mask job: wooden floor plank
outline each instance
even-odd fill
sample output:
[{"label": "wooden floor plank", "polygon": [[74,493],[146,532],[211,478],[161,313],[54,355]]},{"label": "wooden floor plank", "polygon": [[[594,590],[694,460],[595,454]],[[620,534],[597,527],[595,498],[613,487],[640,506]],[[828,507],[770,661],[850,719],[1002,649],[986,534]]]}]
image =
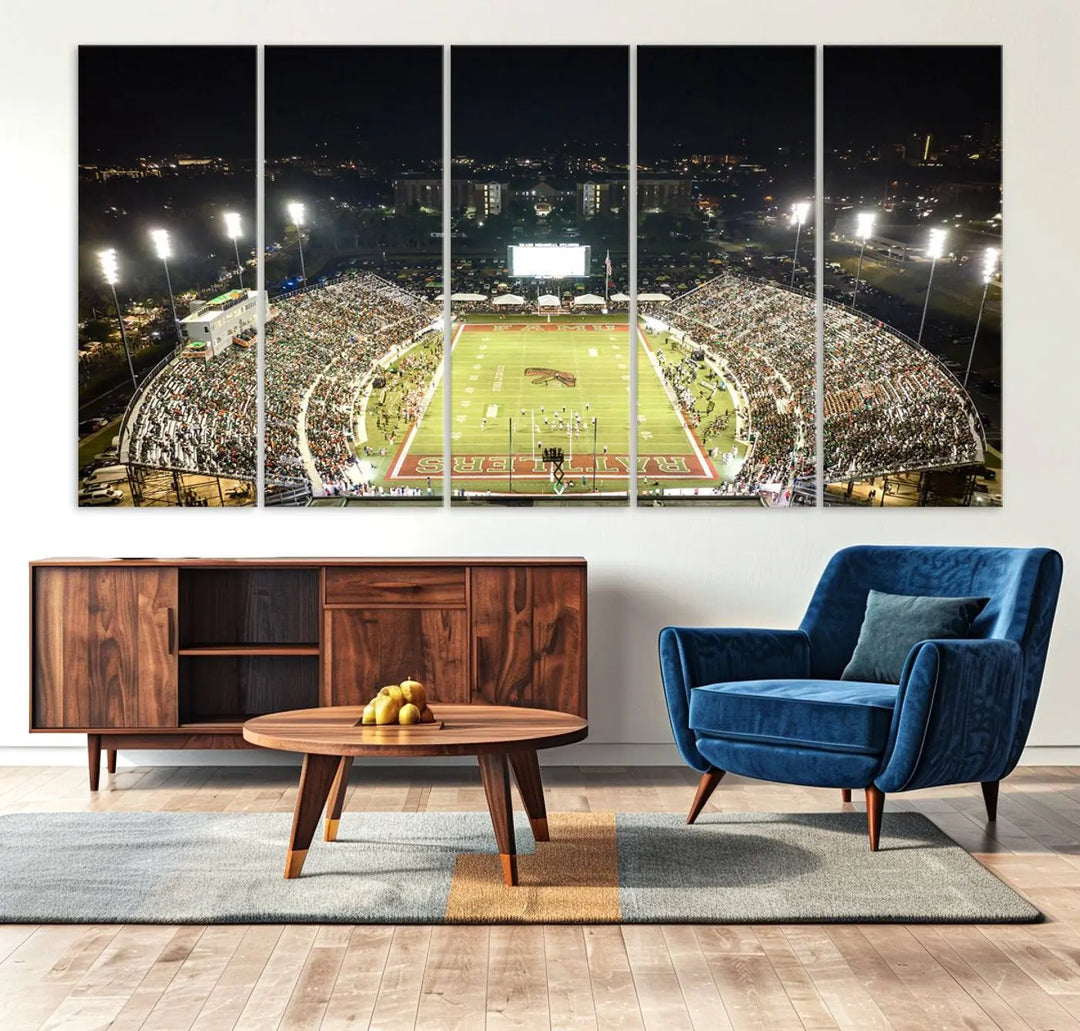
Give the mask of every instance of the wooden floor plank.
[{"label": "wooden floor plank", "polygon": [[441,926],[432,927],[416,1019],[416,1027],[436,1031],[473,1031],[484,1026],[486,1017],[490,928],[483,926]]},{"label": "wooden floor plank", "polygon": [[339,1029],[367,1027],[377,1002],[395,928],[378,925],[360,925],[350,929],[351,933],[345,955],[328,997],[321,1031],[339,1031]]},{"label": "wooden floor plank", "polygon": [[662,925],[623,925],[622,934],[639,1007],[646,1031],[678,1031],[683,1028],[692,1031],[693,1025],[670,954]]},{"label": "wooden floor plank", "polygon": [[432,934],[432,927],[404,925],[395,928],[378,986],[378,993],[371,1019],[371,1026],[388,1031],[410,1031],[416,1024],[416,1016],[425,975]]},{"label": "wooden floor plank", "polygon": [[596,1015],[600,1028],[643,1029],[644,1024],[624,943],[619,927],[610,925],[589,926],[584,929],[587,961]]},{"label": "wooden floor plank", "polygon": [[551,1028],[566,1031],[595,1031],[599,1028],[591,983],[583,928],[575,925],[544,926],[545,975]]},{"label": "wooden floor plank", "polygon": [[503,925],[490,928],[486,993],[486,1031],[510,1031],[514,1029],[530,1029],[534,1031],[548,1031],[551,1025],[546,975],[544,929],[542,925]]}]

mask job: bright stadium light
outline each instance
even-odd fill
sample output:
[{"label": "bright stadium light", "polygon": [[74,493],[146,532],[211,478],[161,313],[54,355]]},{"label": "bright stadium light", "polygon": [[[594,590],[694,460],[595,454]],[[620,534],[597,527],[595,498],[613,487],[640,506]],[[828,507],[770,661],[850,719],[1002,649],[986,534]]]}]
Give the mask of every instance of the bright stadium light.
[{"label": "bright stadium light", "polygon": [[158,258],[163,262],[176,335],[178,348],[182,343],[182,336],[175,306],[175,301],[171,285],[171,280],[168,267],[168,259],[171,255],[171,246],[167,230],[161,229],[156,229],[149,232],[155,246]]},{"label": "bright stadium light", "polygon": [[872,212],[862,212],[857,214],[856,238],[860,238],[864,241],[872,235],[876,218],[876,214]]},{"label": "bright stadium light", "polygon": [[115,249],[111,248],[98,253],[99,260],[103,277],[111,289],[113,297],[122,341],[129,367],[133,388],[137,390],[138,385],[134,370],[122,315],[119,304],[116,289],[116,284],[118,280],[118,262]]},{"label": "bright stadium light", "polygon": [[225,212],[224,217],[227,234],[234,244],[239,284],[239,288],[243,291],[243,272],[238,249],[238,239],[241,234],[241,217],[239,213],[230,211],[231,212]]},{"label": "bright stadium light", "polygon": [[797,231],[794,251],[792,272],[790,286],[794,288],[797,263],[797,258],[801,228],[807,217],[810,209],[810,202],[798,202],[792,206],[792,223],[796,225]]},{"label": "bright stadium light", "polygon": [[962,385],[966,389],[971,369],[976,342],[982,319],[989,286],[996,274],[1001,253],[999,248],[988,247],[984,252],[982,271],[982,277],[984,285],[976,324],[969,352],[969,358]]},{"label": "bright stadium light", "polygon": [[921,322],[917,339],[917,343],[921,345],[922,337],[928,308],[928,304],[936,261],[944,254],[945,243],[947,235],[946,230],[941,228],[930,229],[926,253],[931,260],[931,265]]},{"label": "bright stadium light", "polygon": [[300,259],[302,279],[306,286],[306,275],[302,247],[302,236],[301,227],[303,223],[304,213],[304,205],[299,202],[290,202],[287,206],[287,211],[291,221],[296,229]]},{"label": "bright stadium light", "polygon": [[945,243],[947,236],[947,230],[939,228],[934,228],[930,230],[928,244],[926,250],[927,256],[934,260],[941,258],[944,252]]},{"label": "bright stadium light", "polygon": [[151,230],[150,235],[154,244],[158,258],[166,262],[171,255],[171,250],[168,231],[163,229]]},{"label": "bright stadium light", "polygon": [[113,286],[118,280],[118,263],[115,249],[109,249],[99,252],[98,256],[104,279],[108,285]]},{"label": "bright stadium light", "polygon": [[854,311],[861,272],[861,267],[868,238],[872,235],[876,215],[872,212],[862,212],[857,214],[856,237],[862,240],[860,251],[851,304]]}]

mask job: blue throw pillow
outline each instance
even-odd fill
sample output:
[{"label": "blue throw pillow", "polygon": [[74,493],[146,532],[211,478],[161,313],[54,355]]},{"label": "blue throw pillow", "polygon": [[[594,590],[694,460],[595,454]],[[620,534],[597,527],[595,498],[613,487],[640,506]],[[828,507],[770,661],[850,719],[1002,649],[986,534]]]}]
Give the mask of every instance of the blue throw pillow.
[{"label": "blue throw pillow", "polygon": [[852,657],[842,674],[843,680],[899,684],[908,653],[913,646],[924,639],[967,638],[973,621],[987,603],[989,598],[940,597],[896,595],[870,590],[860,634]]}]

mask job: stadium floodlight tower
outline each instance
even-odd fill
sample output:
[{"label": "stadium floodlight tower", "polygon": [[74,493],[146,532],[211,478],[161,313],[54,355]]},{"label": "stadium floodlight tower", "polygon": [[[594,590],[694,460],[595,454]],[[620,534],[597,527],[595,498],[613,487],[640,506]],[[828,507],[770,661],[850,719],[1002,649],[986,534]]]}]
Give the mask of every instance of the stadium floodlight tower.
[{"label": "stadium floodlight tower", "polygon": [[116,290],[116,283],[118,279],[118,263],[115,249],[111,248],[100,252],[98,256],[103,277],[112,290],[122,341],[129,367],[133,388],[137,389],[138,385],[134,370],[130,351]]},{"label": "stadium floodlight tower", "polygon": [[861,267],[868,238],[872,235],[876,215],[872,212],[862,212],[857,215],[856,237],[861,239],[861,245],[851,304],[851,307],[854,311],[861,273]]},{"label": "stadium floodlight tower", "polygon": [[793,258],[793,265],[790,286],[794,288],[800,234],[802,225],[806,220],[811,206],[809,202],[800,202],[793,205],[792,210],[792,223],[796,225],[797,230]]},{"label": "stadium floodlight tower", "polygon": [[982,275],[984,286],[976,324],[969,352],[969,357],[962,386],[966,389],[971,369],[975,346],[982,319],[989,286],[997,270],[1000,253],[1000,249],[993,247],[987,247],[984,253]]},{"label": "stadium floodlight tower", "polygon": [[168,260],[171,255],[171,246],[167,230],[161,229],[155,229],[150,232],[158,258],[162,260],[164,266],[168,291],[178,346],[182,343],[182,337],[179,320],[177,316],[168,265]]},{"label": "stadium floodlight tower", "polygon": [[934,271],[938,259],[944,254],[945,242],[947,235],[946,229],[934,228],[930,230],[926,254],[931,258],[931,267],[927,285],[926,296],[917,341],[920,346],[925,324]]},{"label": "stadium floodlight tower", "polygon": [[302,245],[302,228],[304,216],[304,205],[299,202],[290,202],[287,206],[287,210],[291,221],[296,229],[301,267],[301,274],[303,282],[306,286],[306,272],[304,264]]},{"label": "stadium floodlight tower", "polygon": [[227,235],[234,242],[234,250],[236,258],[239,286],[242,291],[244,289],[242,268],[238,248],[238,239],[241,234],[241,215],[237,212],[230,211],[224,213],[224,217]]}]

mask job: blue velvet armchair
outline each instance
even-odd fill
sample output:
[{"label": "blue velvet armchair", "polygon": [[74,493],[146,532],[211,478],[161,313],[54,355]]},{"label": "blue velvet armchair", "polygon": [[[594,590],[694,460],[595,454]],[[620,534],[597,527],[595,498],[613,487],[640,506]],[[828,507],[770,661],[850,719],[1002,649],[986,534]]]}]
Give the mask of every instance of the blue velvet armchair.
[{"label": "blue velvet armchair", "polygon": [[[840,788],[847,802],[852,788],[865,789],[870,849],[877,851],[886,793],[958,783],[980,781],[989,820],[995,820],[999,782],[1014,769],[1028,735],[1041,682],[1062,573],[1061,555],[1049,549],[854,546],[838,552],[827,565],[798,630],[664,628],[659,643],[662,680],[675,741],[685,762],[702,775],[688,818],[692,824],[726,772],[785,783]],[[870,589],[895,595],[990,598],[971,625],[970,639],[922,640],[909,653],[898,685],[840,679],[856,647]]]}]

